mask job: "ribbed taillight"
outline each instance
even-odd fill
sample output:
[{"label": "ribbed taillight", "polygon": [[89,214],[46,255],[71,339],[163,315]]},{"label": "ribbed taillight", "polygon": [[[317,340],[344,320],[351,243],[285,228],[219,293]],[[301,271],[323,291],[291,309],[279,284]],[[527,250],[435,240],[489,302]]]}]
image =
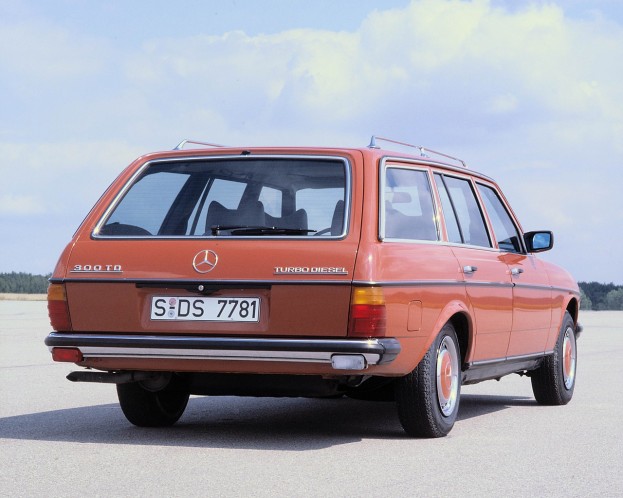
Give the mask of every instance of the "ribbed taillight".
[{"label": "ribbed taillight", "polygon": [[352,289],[351,299],[348,335],[359,337],[381,337],[386,335],[386,310],[384,294],[380,287],[356,287]]},{"label": "ribbed taillight", "polygon": [[51,326],[56,331],[72,331],[71,323],[65,288],[64,284],[49,284],[47,295],[48,305],[48,312]]}]

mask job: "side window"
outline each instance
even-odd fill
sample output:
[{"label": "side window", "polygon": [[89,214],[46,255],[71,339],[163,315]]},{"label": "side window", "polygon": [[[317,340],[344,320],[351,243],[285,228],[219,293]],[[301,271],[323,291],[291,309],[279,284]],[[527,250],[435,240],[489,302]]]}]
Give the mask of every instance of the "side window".
[{"label": "side window", "polygon": [[221,179],[216,179],[207,185],[208,190],[202,197],[202,201],[194,210],[201,209],[199,216],[196,220],[196,210],[190,217],[196,221],[193,224],[194,228],[191,235],[201,235],[209,229],[207,225],[207,214],[210,207],[219,206],[220,209],[224,208],[230,210],[236,209],[239,205],[247,184],[240,182]]},{"label": "side window", "polygon": [[449,242],[456,243],[463,243],[461,232],[456,214],[444,183],[442,176],[439,174],[435,174],[435,180],[441,201],[442,209],[448,235]]},{"label": "side window", "polygon": [[259,196],[259,201],[263,204],[266,214],[267,214],[273,217],[277,217],[281,216],[282,212],[282,203],[283,193],[279,190],[269,187],[264,186],[262,189]]},{"label": "side window", "polygon": [[340,235],[343,229],[344,211],[344,188],[341,187],[337,188],[305,188],[296,192],[295,207],[297,211],[302,210],[305,212],[308,220],[308,226],[319,232],[330,232],[329,235]]},{"label": "side window", "polygon": [[439,194],[442,196],[442,203],[445,202],[441,193],[445,191],[449,205],[449,209],[444,205],[444,215],[448,221],[447,214],[449,211],[452,213],[448,225],[449,236],[452,242],[457,242],[457,235],[454,228],[455,224],[458,229],[460,236],[461,242],[465,244],[484,247],[491,247],[491,243],[487,231],[483,216],[477,201],[476,197],[469,180],[443,175],[436,175],[436,181],[439,186],[440,181],[444,187]]},{"label": "side window", "polygon": [[159,172],[142,177],[125,196],[122,202],[112,214],[102,232],[103,234],[116,235],[147,235],[142,231],[146,231],[153,235],[157,234],[172,204],[188,179],[188,175],[168,172]]},{"label": "side window", "polygon": [[519,232],[514,224],[510,215],[495,190],[488,186],[478,184],[478,188],[484,202],[484,204],[492,224],[498,246],[503,251],[520,253],[522,251]]},{"label": "side window", "polygon": [[435,216],[432,194],[427,172],[425,171],[393,167],[388,167],[385,171],[384,191],[382,196],[383,208],[383,215],[381,231],[381,237],[386,238],[435,241],[439,240],[438,231]]}]

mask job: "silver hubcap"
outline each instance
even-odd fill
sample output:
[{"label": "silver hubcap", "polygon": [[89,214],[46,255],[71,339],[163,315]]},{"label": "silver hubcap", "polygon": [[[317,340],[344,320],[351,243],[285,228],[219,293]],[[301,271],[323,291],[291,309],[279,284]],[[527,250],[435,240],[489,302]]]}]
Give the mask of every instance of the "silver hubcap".
[{"label": "silver hubcap", "polygon": [[566,390],[569,390],[573,387],[575,378],[576,368],[576,346],[575,335],[572,328],[568,326],[563,337],[562,350],[562,361],[563,379]]},{"label": "silver hubcap", "polygon": [[457,349],[454,342],[447,335],[443,339],[437,351],[436,373],[437,393],[437,397],[440,409],[443,415],[447,416],[451,415],[455,408],[457,402],[459,383],[459,370]]}]

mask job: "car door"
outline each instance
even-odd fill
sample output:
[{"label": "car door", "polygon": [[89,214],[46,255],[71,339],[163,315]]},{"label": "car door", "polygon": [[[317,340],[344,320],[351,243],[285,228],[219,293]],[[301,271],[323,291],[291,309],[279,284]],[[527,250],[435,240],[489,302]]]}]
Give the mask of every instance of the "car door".
[{"label": "car door", "polygon": [[551,324],[553,303],[552,292],[547,273],[541,261],[534,256],[526,253],[521,232],[505,204],[501,195],[494,186],[478,183],[478,190],[482,198],[502,260],[506,263],[513,283],[513,325],[507,355],[509,357],[525,355],[544,351]]},{"label": "car door", "polygon": [[460,277],[465,283],[466,291],[473,309],[475,325],[475,339],[474,354],[471,360],[475,362],[505,358],[509,343],[512,324],[512,303],[513,299],[512,284],[507,265],[500,253],[493,248],[471,179],[466,177],[435,173],[435,180],[443,211],[448,240],[457,259],[462,273]]}]

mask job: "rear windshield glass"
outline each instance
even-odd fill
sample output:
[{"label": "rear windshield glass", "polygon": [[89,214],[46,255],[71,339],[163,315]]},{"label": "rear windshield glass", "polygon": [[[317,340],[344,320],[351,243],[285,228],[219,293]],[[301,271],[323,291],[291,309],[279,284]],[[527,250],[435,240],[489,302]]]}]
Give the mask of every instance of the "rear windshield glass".
[{"label": "rear windshield glass", "polygon": [[345,160],[334,158],[284,158],[264,157],[259,159],[243,158],[151,163],[147,165],[115,201],[93,235],[104,237],[236,237],[242,236],[311,237],[340,237],[345,232],[349,185],[348,164]]}]

